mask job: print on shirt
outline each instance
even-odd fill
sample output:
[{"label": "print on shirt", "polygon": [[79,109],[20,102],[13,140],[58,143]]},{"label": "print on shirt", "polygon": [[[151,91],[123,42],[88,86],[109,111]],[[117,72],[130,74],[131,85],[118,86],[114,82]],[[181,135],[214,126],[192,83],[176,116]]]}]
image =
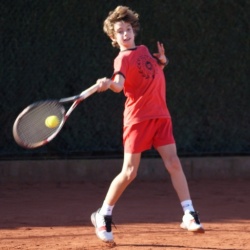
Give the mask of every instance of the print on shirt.
[{"label": "print on shirt", "polygon": [[149,78],[154,79],[157,72],[156,61],[155,63],[153,59],[152,61],[152,58],[146,55],[144,56],[140,56],[137,61],[137,67],[138,65],[139,72],[144,78],[149,79]]}]

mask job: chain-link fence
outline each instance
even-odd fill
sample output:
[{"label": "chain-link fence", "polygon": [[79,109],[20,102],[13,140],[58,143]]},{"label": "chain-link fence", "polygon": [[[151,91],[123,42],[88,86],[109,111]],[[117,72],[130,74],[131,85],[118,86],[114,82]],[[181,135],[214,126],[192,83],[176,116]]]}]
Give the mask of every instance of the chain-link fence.
[{"label": "chain-link fence", "polygon": [[[138,44],[142,43],[148,46],[153,53],[156,49],[156,41],[160,39],[164,44],[170,63],[166,69],[168,105],[172,115],[179,155],[241,155],[250,153],[250,135],[249,131],[250,117],[249,50],[250,34],[249,10],[250,0],[194,0],[116,1],[44,0],[25,0],[5,1],[1,0],[0,5],[0,29],[1,33],[0,48],[0,81],[1,87],[0,122],[1,126],[0,154],[2,158],[15,158],[36,156],[43,157],[70,157],[77,156],[84,157],[122,154],[122,117],[124,98],[122,93],[116,94],[111,91],[91,96],[73,112],[60,134],[49,145],[33,150],[25,150],[15,144],[12,134],[12,125],[19,112],[30,103],[43,99],[60,98],[77,94],[91,85],[100,77],[111,76],[113,69],[113,60],[118,51],[112,47],[109,40],[102,30],[102,24],[109,11],[121,4],[129,6],[140,14],[141,31],[137,39]],[[146,153],[151,156],[155,154],[153,150]]]}]

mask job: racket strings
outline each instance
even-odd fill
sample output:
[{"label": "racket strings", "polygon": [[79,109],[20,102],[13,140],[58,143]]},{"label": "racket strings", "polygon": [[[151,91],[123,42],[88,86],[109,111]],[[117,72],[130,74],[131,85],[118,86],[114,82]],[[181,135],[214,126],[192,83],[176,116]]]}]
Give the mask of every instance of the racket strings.
[{"label": "racket strings", "polygon": [[[55,101],[48,101],[44,102],[41,102],[34,104],[26,109],[19,117],[15,127],[15,138],[25,146],[32,147],[32,146],[45,141],[59,129],[60,129],[60,125],[64,118],[65,109],[61,104]],[[45,119],[50,116],[56,116],[59,120],[59,125],[54,128],[50,128],[45,125]]]}]

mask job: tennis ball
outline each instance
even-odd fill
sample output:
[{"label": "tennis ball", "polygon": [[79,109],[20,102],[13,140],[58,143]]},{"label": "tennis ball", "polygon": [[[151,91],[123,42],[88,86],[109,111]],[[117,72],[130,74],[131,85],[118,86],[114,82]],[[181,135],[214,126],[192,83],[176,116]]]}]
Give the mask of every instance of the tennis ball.
[{"label": "tennis ball", "polygon": [[59,118],[57,116],[53,115],[54,116],[48,116],[45,121],[45,125],[49,128],[54,128],[58,126],[59,124]]}]

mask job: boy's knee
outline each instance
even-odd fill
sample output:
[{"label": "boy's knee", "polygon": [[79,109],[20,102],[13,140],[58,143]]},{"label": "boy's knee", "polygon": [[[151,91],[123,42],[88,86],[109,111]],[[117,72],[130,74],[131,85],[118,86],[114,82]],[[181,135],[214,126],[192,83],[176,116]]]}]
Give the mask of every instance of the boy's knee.
[{"label": "boy's knee", "polygon": [[128,169],[130,170],[124,171],[122,173],[124,178],[127,182],[131,182],[135,179],[137,175],[137,171],[133,170]]},{"label": "boy's knee", "polygon": [[166,162],[165,160],[165,165],[167,169],[170,173],[178,171],[182,171],[182,167],[179,159],[178,156],[171,156],[171,158],[170,156]]}]

